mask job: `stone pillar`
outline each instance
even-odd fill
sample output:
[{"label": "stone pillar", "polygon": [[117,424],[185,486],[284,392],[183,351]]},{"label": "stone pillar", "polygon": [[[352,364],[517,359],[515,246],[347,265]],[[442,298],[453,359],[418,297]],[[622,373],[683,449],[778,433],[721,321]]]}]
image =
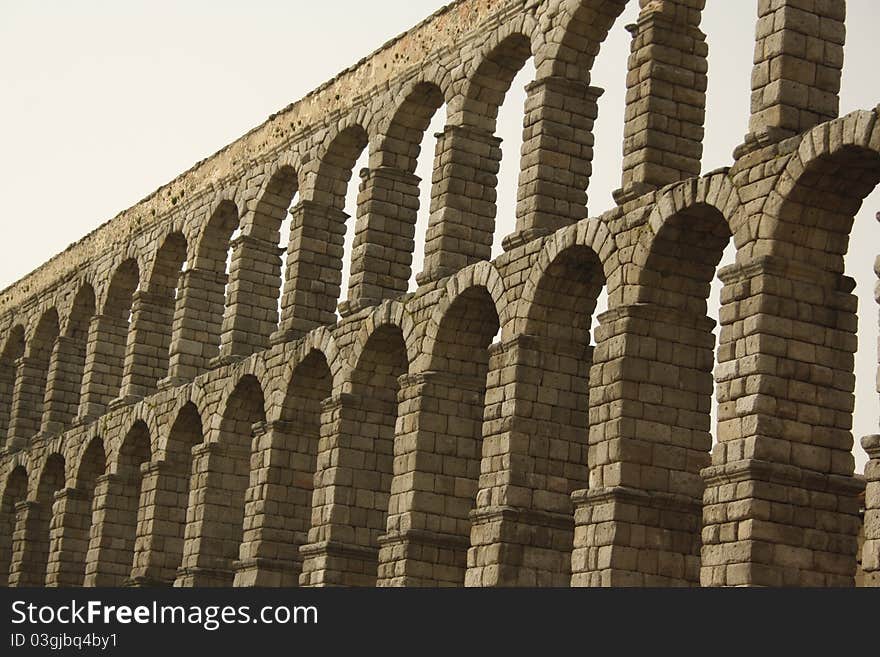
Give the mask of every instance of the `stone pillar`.
[{"label": "stone pillar", "polygon": [[[237,504],[240,500],[230,500],[230,491],[242,489],[247,486],[249,455],[244,448],[215,442],[198,444],[193,450],[193,469],[187,513],[183,558],[174,586],[182,587],[232,586],[234,578],[233,563],[240,547],[240,537],[242,533],[241,512],[235,512],[230,504]],[[244,486],[239,485],[239,479],[244,479]]]},{"label": "stone pillar", "polygon": [[839,111],[839,94],[844,56],[846,4],[844,0],[803,1],[799,0],[766,0],[758,3],[759,15],[756,31],[755,63],[752,74],[751,117],[745,147],[773,142],[804,132],[821,123],[837,118]]},{"label": "stone pillar", "polygon": [[79,587],[83,585],[91,524],[93,492],[74,488],[66,488],[55,492],[50,529],[50,538],[49,555],[45,581],[47,587]]},{"label": "stone pillar", "polygon": [[132,570],[127,584],[131,586],[169,586],[174,583],[183,552],[184,536],[189,498],[190,472],[188,467],[164,460],[141,464],[141,493]]},{"label": "stone pillar", "polygon": [[401,415],[395,440],[395,474],[392,487],[386,533],[380,539],[378,586],[462,586],[465,579],[470,530],[469,512],[473,504],[480,452],[480,441],[476,439],[482,419],[484,380],[470,380],[440,372],[429,371],[400,377],[399,406]]},{"label": "stone pillar", "polygon": [[360,171],[362,180],[357,205],[357,220],[353,246],[348,299],[340,309],[344,316],[369,306],[378,305],[382,300],[394,298],[407,292],[413,256],[415,228],[419,205],[419,178],[410,172],[389,166],[381,166]]},{"label": "stone pillar", "polygon": [[[870,459],[865,469],[865,477],[867,482],[865,494],[865,511],[863,523],[864,537],[864,543],[861,554],[864,577],[863,586],[880,587],[880,435],[871,435],[863,438],[861,442]],[[875,285],[875,299],[880,305],[880,280]],[[880,278],[880,256],[877,256],[874,268],[875,272]],[[878,367],[877,380],[877,392],[880,393],[880,367]],[[880,359],[880,342],[878,342],[878,359]],[[880,212],[875,216],[880,222]]]},{"label": "stone pillar", "polygon": [[572,586],[694,586],[699,583],[702,480],[699,471],[708,464],[710,444],[711,371],[714,321],[652,304],[632,304],[601,314],[590,378],[589,433],[589,488],[572,494],[575,507],[575,530],[572,560]]},{"label": "stone pillar", "polygon": [[300,420],[257,425],[251,459],[250,484],[245,499],[244,535],[239,560],[236,564],[235,586],[263,586],[286,587],[297,586],[302,568],[302,558],[297,547],[305,545],[310,523],[315,461],[319,437],[315,429]]},{"label": "stone pillar", "polygon": [[308,536],[308,543],[300,548],[303,559],[303,565],[300,586],[376,586],[378,551],[373,547],[369,529],[366,525],[366,512],[358,507],[365,502],[356,498],[355,478],[364,474],[364,451],[353,447],[361,433],[364,417],[360,397],[343,392],[329,398],[322,404],[322,417],[311,524]]},{"label": "stone pillar", "polygon": [[642,9],[637,24],[629,26],[633,39],[628,66],[622,187],[613,194],[618,205],[666,185],[700,175],[706,99],[708,46],[699,26],[705,0],[641,0]]},{"label": "stone pillar", "polygon": [[870,460],[866,466],[865,475],[867,482],[865,497],[864,536],[865,541],[862,549],[861,560],[864,577],[863,586],[880,587],[880,435],[872,435],[862,439],[862,446],[868,454]]},{"label": "stone pillar", "polygon": [[226,274],[193,267],[182,272],[178,286],[178,297],[173,318],[168,377],[159,383],[160,388],[173,387],[182,385],[208,370],[209,362],[219,354],[219,339],[225,304]]},{"label": "stone pillar", "polygon": [[117,318],[106,315],[94,315],[90,322],[85,365],[78,417],[78,421],[87,422],[96,419],[105,413],[110,403],[118,396],[121,385],[129,327],[128,318]]},{"label": "stone pillar", "polygon": [[139,470],[121,474],[104,474],[97,477],[95,490],[89,546],[86,559],[84,585],[99,587],[117,587],[123,585],[130,577],[133,566],[134,546],[141,489]]},{"label": "stone pillar", "polygon": [[45,396],[44,411],[41,424],[41,432],[53,435],[61,434],[76,417],[79,406],[85,360],[85,346],[77,340],[61,335],[57,341],[50,360],[48,382]]},{"label": "stone pillar", "polygon": [[12,400],[16,378],[15,363],[11,360],[0,356],[0,445],[10,450],[12,446],[5,443],[8,436],[12,409]]},{"label": "stone pillar", "polygon": [[545,586],[566,587],[570,585],[574,522],[571,492],[587,486],[588,380],[593,349],[586,345],[576,345],[522,334],[490,348],[491,356],[487,385],[480,482],[472,523],[467,578],[467,586]]},{"label": "stone pillar", "polygon": [[441,279],[473,263],[490,259],[496,214],[497,179],[502,153],[500,139],[484,129],[449,124],[443,132],[435,135],[437,139],[432,186],[431,213],[426,237],[424,270],[416,277],[420,285]]},{"label": "stone pillar", "polygon": [[170,329],[173,320],[174,304],[173,294],[169,291],[158,293],[139,289],[133,294],[131,324],[127,346],[121,388],[120,400],[131,403],[148,396],[156,391],[159,380],[167,375],[168,370],[170,339]]},{"label": "stone pillar", "polygon": [[278,326],[278,298],[281,280],[281,255],[285,252],[277,244],[251,235],[242,235],[232,242],[232,254],[229,278],[228,301],[221,334],[220,351],[220,363],[233,362],[265,349],[269,344],[269,339]]},{"label": "stone pillar", "polygon": [[46,579],[46,565],[49,548],[49,516],[52,511],[37,501],[24,500],[15,504],[15,527],[12,538],[12,553],[8,583],[12,587],[42,587]]},{"label": "stone pillar", "polygon": [[317,327],[336,324],[336,308],[341,289],[341,261],[344,251],[345,225],[349,217],[345,212],[313,201],[302,200],[291,211],[291,237],[288,248],[287,265],[281,307],[281,320],[279,329],[272,337],[272,345],[295,340]]},{"label": "stone pillar", "polygon": [[853,586],[856,565],[857,536],[861,527],[858,495],[864,485],[853,476],[852,434],[853,379],[857,298],[852,295],[853,280],[770,256],[722,269],[722,327],[716,376],[718,401],[718,443],[713,451],[712,466],[702,472],[706,482],[701,577],[704,586]]},{"label": "stone pillar", "polygon": [[11,419],[7,441],[7,447],[10,451],[22,448],[39,432],[42,414],[47,372],[44,364],[35,358],[28,356],[22,356],[16,363],[17,375],[13,391]]},{"label": "stone pillar", "polygon": [[604,90],[577,81],[553,76],[535,80],[526,87],[527,97],[525,108],[522,155],[522,166],[519,178],[516,213],[517,221],[515,233],[504,238],[504,249],[508,250],[538,237],[549,234],[587,217],[587,190],[592,172],[594,138],[593,129],[598,113],[598,101]]}]

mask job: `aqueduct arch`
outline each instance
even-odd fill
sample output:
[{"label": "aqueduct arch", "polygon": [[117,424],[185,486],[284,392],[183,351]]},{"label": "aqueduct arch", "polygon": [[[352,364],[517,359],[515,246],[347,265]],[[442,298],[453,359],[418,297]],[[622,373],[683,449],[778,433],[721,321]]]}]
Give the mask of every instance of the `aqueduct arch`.
[{"label": "aqueduct arch", "polygon": [[[629,65],[624,161],[615,207],[596,217],[587,212],[599,89],[590,86],[590,70],[627,0],[458,0],[116,218],[0,295],[0,581],[21,585],[323,586],[850,585],[854,582],[863,480],[854,474],[852,420],[856,300],[843,266],[854,214],[880,179],[880,122],[877,108],[837,117],[845,16],[845,1],[761,3],[749,133],[728,168],[701,177],[707,38],[699,29],[705,0],[640,0]],[[515,75],[531,57],[537,76],[527,87],[515,231],[491,263],[500,152],[495,117]],[[864,581],[880,582],[880,439],[867,437]],[[420,184],[431,186],[431,210],[418,289],[408,294]],[[737,263],[724,269],[718,352],[706,304],[722,251],[733,241]],[[437,137],[431,181],[414,176],[424,134],[437,110],[446,105],[448,123]],[[341,280],[345,222],[356,222],[350,280]],[[343,199],[356,173],[360,176],[357,216],[346,217]],[[601,292],[608,292],[609,310],[594,317]],[[790,45],[805,37],[818,46],[803,52]],[[351,171],[366,148],[369,168]]]}]

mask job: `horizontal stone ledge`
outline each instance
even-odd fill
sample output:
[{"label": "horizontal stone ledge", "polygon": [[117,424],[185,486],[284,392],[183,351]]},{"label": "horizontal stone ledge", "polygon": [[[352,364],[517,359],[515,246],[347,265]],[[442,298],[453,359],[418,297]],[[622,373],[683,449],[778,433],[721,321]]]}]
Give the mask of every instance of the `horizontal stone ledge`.
[{"label": "horizontal stone ledge", "polygon": [[174,580],[163,579],[152,577],[148,575],[141,575],[129,578],[124,581],[122,586],[126,588],[162,588],[173,587]]},{"label": "horizontal stone ledge", "polygon": [[378,549],[349,544],[339,541],[330,540],[326,541],[321,541],[304,545],[299,548],[299,553],[304,559],[325,554],[347,558],[349,557],[357,559],[369,559],[376,560],[378,557]]},{"label": "horizontal stone ledge", "polygon": [[281,573],[299,572],[303,559],[301,555],[292,559],[286,560],[271,559],[262,557],[257,557],[233,561],[233,571],[239,572],[258,569],[265,571]]},{"label": "horizontal stone ledge", "polygon": [[571,498],[575,507],[587,507],[612,502],[618,502],[642,505],[661,510],[668,510],[678,512],[686,512],[701,514],[703,506],[702,500],[679,494],[659,491],[651,491],[622,486],[580,490],[572,493]]},{"label": "horizontal stone ledge", "polygon": [[805,469],[795,465],[776,463],[755,459],[745,459],[736,462],[708,467],[700,471],[706,485],[716,485],[752,481],[792,485],[813,491],[826,492],[854,497],[864,490],[865,482],[854,475],[832,475]]},{"label": "horizontal stone ledge", "polygon": [[495,506],[476,509],[470,512],[469,516],[473,525],[481,525],[499,521],[507,521],[534,526],[571,531],[574,527],[574,516],[568,514],[507,506]]},{"label": "horizontal stone ledge", "polygon": [[190,567],[182,567],[177,570],[177,579],[188,578],[198,581],[197,586],[205,586],[205,580],[212,580],[219,585],[227,585],[234,580],[234,570],[223,568],[213,568],[201,566],[192,566]]},{"label": "horizontal stone ledge", "polygon": [[420,545],[452,549],[467,549],[470,545],[469,538],[453,534],[417,529],[404,530],[389,532],[379,537],[378,541],[380,546],[410,543]]}]

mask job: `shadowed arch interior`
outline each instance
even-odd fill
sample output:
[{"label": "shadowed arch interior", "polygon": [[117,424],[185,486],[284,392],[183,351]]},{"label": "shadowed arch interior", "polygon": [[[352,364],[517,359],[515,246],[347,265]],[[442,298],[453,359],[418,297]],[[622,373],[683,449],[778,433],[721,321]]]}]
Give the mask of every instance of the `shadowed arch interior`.
[{"label": "shadowed arch interior", "polygon": [[[492,387],[486,404],[483,455],[511,452],[510,462],[493,468],[506,474],[481,477],[480,493],[529,512],[516,521],[524,535],[533,534],[534,538],[521,545],[518,572],[503,573],[506,580],[533,586],[569,586],[574,534],[572,493],[588,487],[589,379],[593,356],[590,331],[597,300],[606,283],[602,264],[597,254],[588,246],[574,245],[560,251],[543,271],[528,302],[523,335],[501,347],[495,358],[518,371],[515,392],[501,393],[506,384],[503,370],[490,376]],[[516,408],[506,410],[502,407],[510,399],[516,399]],[[513,419],[505,424],[505,416]],[[506,487],[497,482],[509,482]]]},{"label": "shadowed arch interior", "polygon": [[[762,425],[762,435],[786,445],[787,450],[781,460],[811,470],[851,476],[855,466],[852,429],[856,387],[855,362],[858,346],[858,298],[854,293],[855,280],[845,276],[851,231],[863,202],[880,184],[880,152],[859,146],[845,145],[806,162],[793,160],[782,180],[778,210],[768,219],[765,230],[774,262],[786,264],[788,271],[771,273],[776,278],[786,277],[784,290],[778,294],[786,301],[774,308],[775,324],[761,326],[761,339],[774,341],[778,380],[773,390],[765,393],[765,408],[772,409],[772,420]],[[817,143],[834,138],[821,132],[805,136]],[[729,424],[735,427],[733,413],[728,411]],[[840,119],[844,126],[851,119]],[[794,157],[801,158],[802,148]]]},{"label": "shadowed arch interior", "polygon": [[16,528],[16,505],[20,502],[26,500],[28,491],[28,474],[24,466],[16,466],[7,477],[0,502],[0,587],[8,586],[12,559],[14,535]]},{"label": "shadowed arch interior", "polygon": [[464,114],[464,124],[494,133],[499,109],[515,76],[524,65],[531,55],[531,43],[526,35],[515,33],[506,37],[487,54],[468,83],[463,106]]},{"label": "shadowed arch interior", "polygon": [[554,75],[589,81],[595,59],[610,30],[629,2],[634,0],[580,0],[575,3],[569,2],[568,5],[576,5],[573,12],[566,14],[567,21],[558,28],[560,38],[553,40],[551,48],[552,56],[548,59],[547,64]]},{"label": "shadowed arch interior", "polygon": [[308,531],[311,525],[312,498],[317,467],[317,456],[321,425],[321,404],[332,394],[332,376],[323,353],[313,349],[294,369],[285,395],[280,418],[255,439],[251,463],[251,478],[249,491],[246,497],[244,531],[240,560],[251,567],[237,575],[236,585],[272,586],[296,586],[302,569],[299,547],[307,543]]},{"label": "shadowed arch interior", "polygon": [[146,290],[138,293],[137,300],[132,309],[131,330],[128,342],[122,384],[123,396],[131,398],[144,397],[156,391],[158,382],[168,374],[172,326],[181,272],[187,256],[187,241],[181,232],[173,232],[165,238],[155,257],[150,273]]},{"label": "shadowed arch interior", "polygon": [[412,89],[400,105],[388,127],[379,149],[371,158],[371,167],[380,166],[392,167],[411,174],[415,172],[421,149],[423,137],[435,113],[444,104],[444,97],[441,90],[436,84],[429,82],[421,82]]},{"label": "shadowed arch interior", "polygon": [[21,381],[14,404],[10,435],[23,440],[28,440],[39,432],[44,410],[44,404],[49,374],[50,361],[60,332],[57,309],[52,308],[43,314],[29,343],[27,357],[19,374]]},{"label": "shadowed arch interior", "polygon": [[80,416],[100,416],[108,405],[120,395],[128,344],[133,296],[139,285],[140,273],[136,259],[131,258],[119,265],[113,274],[101,314],[97,323],[94,339],[90,340],[87,347],[86,364],[83,386],[84,393],[80,406]]},{"label": "shadowed arch interior", "polygon": [[785,197],[778,213],[779,225],[768,237],[773,237],[774,254],[834,273],[844,273],[844,257],[849,249],[849,237],[855,217],[865,200],[880,182],[880,152],[849,145],[832,154],[823,155],[808,163]]},{"label": "shadowed arch interior", "polygon": [[151,460],[151,442],[149,430],[145,422],[138,420],[126,434],[119,451],[115,475],[107,480],[106,487],[95,503],[95,529],[92,533],[86,564],[85,583],[90,586],[122,586],[131,575],[137,528],[142,479],[141,465]]},{"label": "shadowed arch interior", "polygon": [[42,586],[46,584],[50,544],[57,548],[57,543],[51,540],[50,531],[55,493],[65,488],[65,460],[60,454],[54,453],[47,458],[40,474],[36,494],[36,504],[27,510],[26,526],[21,528],[24,533],[14,544],[12,571],[10,575],[10,584],[18,586]]},{"label": "shadowed arch interior", "polygon": [[[470,512],[475,508],[483,440],[483,424],[491,344],[500,327],[495,303],[486,287],[476,286],[459,293],[440,320],[431,354],[427,384],[421,392],[423,397],[414,422],[418,428],[417,443],[422,452],[412,455],[416,460],[415,486],[421,499],[419,506],[414,503],[413,526],[448,538],[439,563],[425,574],[423,583],[430,585],[460,586],[464,583],[471,532]],[[433,479],[434,491],[421,488]]]},{"label": "shadowed arch interior", "polygon": [[[356,226],[352,249],[352,268],[348,283],[349,299],[367,299],[378,300],[394,297],[407,291],[412,274],[412,266],[415,250],[415,236],[420,204],[420,180],[415,174],[426,130],[444,101],[443,93],[437,85],[429,82],[421,82],[408,92],[369,155],[369,170],[363,172],[358,201]],[[425,157],[434,157],[434,149]]]},{"label": "shadowed arch interior", "polygon": [[[309,548],[328,540],[333,544],[344,546],[353,567],[324,583],[347,586],[375,586],[377,579],[379,539],[385,531],[393,472],[395,429],[398,419],[399,378],[407,372],[409,366],[405,342],[400,328],[389,323],[376,328],[363,346],[351,376],[350,393],[335,396],[324,403],[321,429]],[[307,567],[300,582],[308,583]],[[334,562],[341,557],[333,554],[328,556]]]},{"label": "shadowed arch interior", "polygon": [[61,586],[81,586],[85,584],[86,564],[90,549],[90,535],[95,518],[93,508],[100,477],[107,473],[106,453],[102,437],[95,437],[88,444],[81,457],[75,479],[75,494],[69,494],[64,501],[63,512],[53,520],[53,543],[56,535],[60,538],[62,545],[57,551],[53,550],[57,570],[55,584]]},{"label": "shadowed arch interior", "polygon": [[77,414],[81,398],[90,324],[96,312],[96,301],[93,287],[86,282],[79,288],[73,302],[63,340],[59,343],[56,370],[51,381],[52,387],[47,393],[47,413],[44,417],[44,423],[50,430],[68,427]]},{"label": "shadowed arch interior", "polygon": [[[351,462],[347,464],[352,470],[352,486],[349,510],[355,545],[376,550],[378,558],[379,536],[386,531],[389,498],[392,486],[395,432],[398,419],[399,378],[409,371],[406,345],[401,329],[394,325],[387,324],[375,329],[364,347],[352,376],[352,392],[359,408],[356,421],[358,429],[353,433],[350,454]],[[375,586],[378,565],[378,560],[367,573],[367,585]]]},{"label": "shadowed arch interior", "polygon": [[286,260],[286,252],[291,240],[290,229],[292,225],[291,208],[299,189],[298,175],[290,165],[284,165],[272,174],[258,199],[253,212],[244,214],[240,236],[234,241],[229,263],[229,285],[227,291],[227,305],[223,322],[220,353],[224,356],[248,355],[268,346],[271,334],[278,328],[279,298],[282,285],[282,267]]},{"label": "shadowed arch interior", "polygon": [[192,402],[184,405],[177,414],[168,434],[164,457],[149,468],[143,477],[141,487],[141,496],[153,496],[152,513],[138,519],[131,576],[134,582],[142,586],[167,586],[173,584],[183,559],[185,529],[187,525],[194,448],[203,442],[202,420],[197,408]]},{"label": "shadowed arch interior", "polygon": [[[183,576],[192,576],[196,585],[232,585],[243,536],[245,494],[249,484],[251,448],[255,425],[266,421],[264,394],[258,379],[252,375],[245,375],[239,381],[226,401],[217,442],[204,444],[197,456],[191,486],[184,551]],[[209,570],[208,581],[199,582],[199,576]]]},{"label": "shadowed arch interior", "polygon": [[24,355],[25,347],[25,335],[24,326],[16,325],[8,334],[0,359],[0,441],[6,442],[11,417],[14,391],[17,373],[17,361]]}]

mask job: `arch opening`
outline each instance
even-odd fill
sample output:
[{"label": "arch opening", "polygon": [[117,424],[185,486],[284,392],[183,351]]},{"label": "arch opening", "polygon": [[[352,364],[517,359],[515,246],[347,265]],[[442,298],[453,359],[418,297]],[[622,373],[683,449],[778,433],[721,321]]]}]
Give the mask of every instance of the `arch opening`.
[{"label": "arch opening", "polygon": [[22,466],[16,466],[7,477],[0,503],[0,586],[7,586],[10,578],[16,528],[16,504],[26,500],[28,491],[28,475],[26,469]]}]

